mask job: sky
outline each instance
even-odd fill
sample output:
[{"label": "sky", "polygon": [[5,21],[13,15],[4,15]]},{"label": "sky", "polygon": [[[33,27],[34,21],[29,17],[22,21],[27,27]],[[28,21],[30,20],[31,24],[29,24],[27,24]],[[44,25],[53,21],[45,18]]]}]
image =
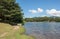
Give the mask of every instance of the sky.
[{"label": "sky", "polygon": [[25,18],[38,17],[51,16],[56,16],[60,17],[60,0],[16,0],[17,3],[19,3],[19,5],[23,10],[24,16]]}]

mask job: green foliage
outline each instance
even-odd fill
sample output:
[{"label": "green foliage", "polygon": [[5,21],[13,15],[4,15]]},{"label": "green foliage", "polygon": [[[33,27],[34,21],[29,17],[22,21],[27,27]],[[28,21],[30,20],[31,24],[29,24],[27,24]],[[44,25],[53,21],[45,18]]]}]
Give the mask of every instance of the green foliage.
[{"label": "green foliage", "polygon": [[25,21],[30,22],[42,22],[46,21],[51,22],[55,21],[56,22],[60,22],[60,17],[35,17],[33,18],[25,18]]},{"label": "green foliage", "polygon": [[18,3],[14,2],[17,0],[0,0],[0,19],[4,22],[6,22],[12,24],[17,23],[15,24],[22,23],[23,23],[23,15],[21,7],[19,7]]}]

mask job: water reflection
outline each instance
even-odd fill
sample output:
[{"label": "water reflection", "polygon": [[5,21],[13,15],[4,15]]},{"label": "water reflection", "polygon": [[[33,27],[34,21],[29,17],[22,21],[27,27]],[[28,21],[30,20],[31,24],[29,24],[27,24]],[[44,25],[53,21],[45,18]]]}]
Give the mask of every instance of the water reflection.
[{"label": "water reflection", "polygon": [[24,25],[26,29],[26,33],[30,35],[32,35],[36,37],[36,39],[60,39],[60,23],[56,22],[58,23],[54,22],[26,22],[28,23],[24,23],[26,24]]}]

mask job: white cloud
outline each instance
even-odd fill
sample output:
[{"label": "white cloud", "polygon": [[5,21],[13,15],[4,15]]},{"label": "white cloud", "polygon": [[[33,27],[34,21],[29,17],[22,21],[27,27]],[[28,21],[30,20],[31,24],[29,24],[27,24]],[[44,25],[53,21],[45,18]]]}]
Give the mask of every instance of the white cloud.
[{"label": "white cloud", "polygon": [[41,15],[41,17],[44,17],[48,15],[46,15]]},{"label": "white cloud", "polygon": [[39,8],[36,9],[38,10],[29,10],[29,12],[34,13],[39,13],[43,12],[43,9]]},{"label": "white cloud", "polygon": [[59,11],[55,9],[50,9],[52,10],[46,10],[47,14],[49,14],[53,16],[60,16],[60,9]]},{"label": "white cloud", "polygon": [[37,11],[39,12],[43,12],[43,9],[39,8],[38,9]]},{"label": "white cloud", "polygon": [[33,13],[37,13],[37,11],[35,10],[29,10],[29,12]]}]

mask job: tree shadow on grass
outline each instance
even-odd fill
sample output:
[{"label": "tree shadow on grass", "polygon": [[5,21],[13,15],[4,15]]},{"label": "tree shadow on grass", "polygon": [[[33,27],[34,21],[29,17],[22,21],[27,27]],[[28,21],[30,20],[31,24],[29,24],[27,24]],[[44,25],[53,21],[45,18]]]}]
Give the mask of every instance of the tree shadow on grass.
[{"label": "tree shadow on grass", "polygon": [[13,26],[16,26],[18,24],[16,23],[7,21],[1,20],[0,19],[0,23],[4,23],[9,24]]}]

